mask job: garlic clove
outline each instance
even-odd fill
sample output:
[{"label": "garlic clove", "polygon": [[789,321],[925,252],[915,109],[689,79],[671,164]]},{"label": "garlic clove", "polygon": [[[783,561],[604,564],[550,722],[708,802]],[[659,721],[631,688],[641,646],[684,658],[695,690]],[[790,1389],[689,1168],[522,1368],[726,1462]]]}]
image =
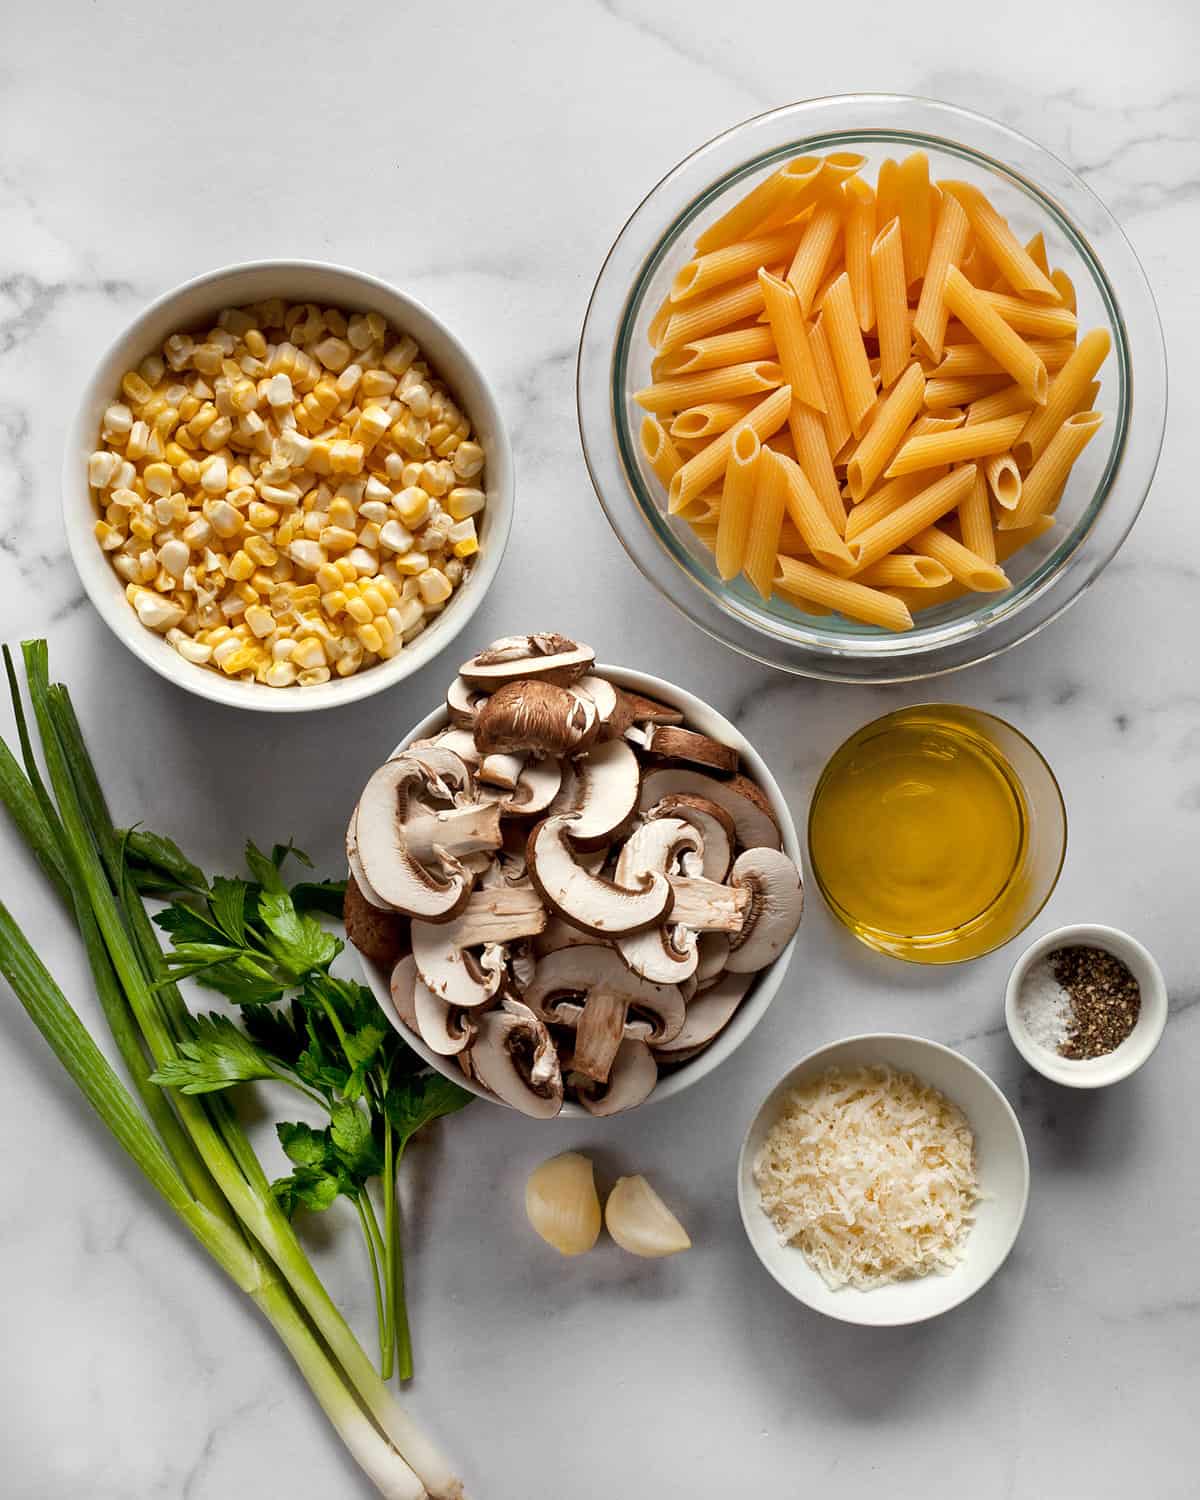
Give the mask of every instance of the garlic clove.
[{"label": "garlic clove", "polygon": [[609,1196],[605,1210],[605,1221],[612,1238],[624,1249],[636,1255],[652,1258],[668,1256],[690,1249],[691,1241],[682,1225],[642,1175],[619,1178]]},{"label": "garlic clove", "polygon": [[594,1247],[601,1228],[601,1208],[594,1182],[593,1163],[580,1153],[568,1152],[547,1160],[535,1169],[527,1181],[525,1199],[527,1215],[535,1233],[566,1257],[581,1254]]}]

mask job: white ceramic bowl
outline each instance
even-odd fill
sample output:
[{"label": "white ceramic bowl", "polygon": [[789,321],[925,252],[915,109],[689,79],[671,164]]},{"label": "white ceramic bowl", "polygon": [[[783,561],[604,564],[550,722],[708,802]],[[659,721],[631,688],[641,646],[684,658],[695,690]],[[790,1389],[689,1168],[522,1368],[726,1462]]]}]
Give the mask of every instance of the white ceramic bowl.
[{"label": "white ceramic bowl", "polygon": [[[699,698],[667,681],[631,669],[601,664],[593,669],[619,685],[682,710],[688,726],[738,750],[744,772],[764,791],[782,834],[783,848],[799,869],[803,870],[801,849],[792,815],[774,778],[757,751],[732,723]],[[645,1103],[662,1101],[682,1092],[712,1072],[745,1040],[764,1015],[781,986],[800,933],[796,934],[773,964],[762,970],[728,1025],[700,1055],[662,1075]],[[440,1057],[396,1019],[390,996],[387,971],[358,954],[365,978],[383,1010],[410,1046],[432,1067],[482,1099],[501,1104],[494,1096],[464,1077],[454,1058]],[[434,735],[448,724],[448,710],[441,704],[406,736],[391,754],[397,754],[415,740]],[[582,1106],[567,1100],[559,1117],[591,1118]]]},{"label": "white ceramic bowl", "polygon": [[[757,1112],[742,1145],[738,1163],[738,1201],[745,1230],[763,1266],[788,1293],[811,1308],[842,1321],[871,1326],[900,1326],[936,1317],[970,1298],[991,1279],[1009,1254],[1023,1221],[1029,1193],[1029,1161],[1023,1134],[1011,1106],[994,1082],[964,1056],[938,1043],[913,1036],[882,1033],[851,1037],[811,1052],[784,1075]],[[850,1287],[832,1291],[797,1248],[783,1244],[765,1212],[753,1176],[753,1163],[790,1090],[837,1066],[844,1069],[881,1064],[912,1073],[941,1091],[964,1111],[974,1131],[981,1196],[962,1262],[948,1275],[933,1274],[864,1292]]]},{"label": "white ceramic bowl", "polygon": [[[1164,1031],[1168,1012],[1168,993],[1160,967],[1146,948],[1127,933],[1105,925],[1084,924],[1062,927],[1043,936],[1026,949],[1011,970],[1005,997],[1005,1016],[1011,1040],[1029,1065],[1050,1080],[1072,1088],[1101,1088],[1124,1079],[1140,1068],[1155,1050]],[[1067,1059],[1036,1042],[1025,1026],[1018,1009],[1019,992],[1026,973],[1037,960],[1056,948],[1079,945],[1104,949],[1124,962],[1139,982],[1142,1008],[1130,1036],[1108,1055],[1090,1059]]]},{"label": "white ceramic bowl", "polygon": [[[190,280],[153,301],[108,348],[86,384],[68,436],[63,471],[63,515],[71,555],[88,596],[107,625],[132,652],[161,675],[198,696],[232,706],[274,712],[300,712],[342,706],[387,689],[419,670],[453,640],[479,607],[499,567],[510,532],[514,500],[513,458],[496,399],[483,373],[455,336],[425,306],[383,281],[342,266],[308,261],[257,261],[229,266]],[[94,538],[95,508],[87,483],[86,458],[96,448],[102,412],[118,393],[121,375],[159,347],[170,333],[206,326],[221,309],[271,297],[384,314],[393,328],[410,334],[470,419],[486,454],[485,480],[488,497],[475,564],[442,613],[396,657],[346,678],[314,687],[277,689],[228,679],[216,671],[186,662],[162,637],[143,626],[125,598],[124,586]]]}]

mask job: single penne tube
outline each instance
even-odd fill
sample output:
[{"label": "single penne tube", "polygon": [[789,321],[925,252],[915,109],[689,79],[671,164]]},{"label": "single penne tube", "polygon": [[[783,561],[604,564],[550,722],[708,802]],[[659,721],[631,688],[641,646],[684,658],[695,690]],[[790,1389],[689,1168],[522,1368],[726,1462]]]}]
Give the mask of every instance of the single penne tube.
[{"label": "single penne tube", "polygon": [[845,184],[843,189],[848,205],[843,234],[845,268],[850,280],[856,313],[861,331],[866,333],[875,327],[874,297],[870,263],[870,254],[876,231],[875,193],[861,177],[851,177]]},{"label": "single penne tube", "polygon": [[885,225],[893,218],[899,219],[901,210],[899,163],[890,157],[882,162],[877,175],[876,188],[876,216],[878,225]]},{"label": "single penne tube", "polygon": [[1073,313],[1077,312],[1077,302],[1074,284],[1071,278],[1064,270],[1056,268],[1050,274],[1050,279],[1059,295],[1062,305]]},{"label": "single penne tube", "polygon": [[768,232],[787,223],[796,221],[798,213],[837,193],[848,179],[858,172],[865,162],[865,156],[855,152],[834,152],[826,155],[823,160],[820,173],[815,182],[806,188],[798,205],[782,205],[775,209],[759,227],[760,232]]},{"label": "single penne tube", "polygon": [[694,340],[661,358],[668,364],[664,372],[674,375],[690,374],[748,362],[777,359],[776,341],[771,329],[765,326],[751,326]]},{"label": "single penne tube", "polygon": [[[669,512],[674,515],[685,502],[702,493],[722,478],[730,456],[734,433],[740,429],[735,427],[719,435],[684,464],[672,478],[669,490]],[[790,387],[782,386],[759,402],[742,420],[752,428],[761,443],[786,422],[791,402]]]},{"label": "single penne tube", "polygon": [[911,425],[921,411],[924,403],[925,378],[918,364],[914,362],[909,364],[890,392],[880,403],[869,428],[857,446],[847,465],[847,480],[852,497],[856,502],[863,500],[899,447]]},{"label": "single penne tube", "polygon": [[1041,514],[1024,527],[999,532],[995,537],[997,562],[1005,562],[1016,553],[1031,542],[1039,538],[1054,527],[1055,521],[1053,514]]},{"label": "single penne tube", "polygon": [[937,413],[926,412],[916,418],[904,436],[904,440],[926,434],[956,430],[964,424],[966,413],[960,409],[948,408]]},{"label": "single penne tube", "polygon": [[831,455],[825,425],[817,411],[806,404],[793,400],[788,419],[788,427],[796,459],[820,500],[836,531],[841,535],[846,525],[846,514]]},{"label": "single penne tube", "polygon": [[791,386],[794,400],[802,402],[824,413],[827,409],[825,399],[814,361],[807,330],[796,293],[790,283],[761,269],[759,275],[768,323],[767,331],[773,340],[785,382]]},{"label": "single penne tube", "polygon": [[683,459],[671,438],[655,416],[649,415],[643,419],[640,435],[643,452],[660,482],[666,487],[682,465]]},{"label": "single penne tube", "polygon": [[743,574],[764,600],[772,594],[780,535],[785,512],[787,483],[784,466],[788,461],[769,448],[762,448],[756,470],[752,512],[743,565]]},{"label": "single penne tube", "polygon": [[885,389],[893,384],[908,363],[911,347],[901,221],[894,217],[878,232],[871,246],[870,261],[878,343],[880,352],[880,378]]},{"label": "single penne tube", "polygon": [[983,461],[982,467],[990,493],[1001,508],[1005,510],[1015,509],[1021,497],[1023,480],[1020,471],[1010,452],[986,457]]},{"label": "single penne tube", "polygon": [[946,304],[1020,386],[1028,391],[1036,404],[1044,405],[1047,395],[1048,379],[1044,363],[986,299],[992,294],[977,292],[955,266],[947,269],[945,284]]},{"label": "single penne tube", "polygon": [[671,378],[637,391],[633,397],[643,408],[657,414],[681,411],[705,402],[729,400],[736,397],[761,394],[784,383],[780,366],[775,361],[756,361],[690,375]]},{"label": "single penne tube", "polygon": [[666,353],[700,338],[726,329],[761,312],[763,305],[762,292],[756,275],[746,281],[719,288],[708,296],[682,305],[670,315],[657,347],[661,353]]},{"label": "single penne tube", "polygon": [[698,522],[691,525],[692,532],[710,552],[715,552],[719,527],[715,522]]},{"label": "single penne tube", "polygon": [[1030,411],[1030,397],[1019,385],[1010,384],[971,402],[966,411],[966,425],[995,420]]},{"label": "single penne tube", "polygon": [[[922,591],[906,588],[889,591],[915,612],[951,602],[971,592],[966,586],[956,580],[941,588]],[[1054,526],[1054,518],[1045,515],[1032,525],[1019,531],[1003,533],[995,537],[998,562],[1003,562]]]},{"label": "single penne tube", "polygon": [[822,314],[840,388],[853,435],[858,438],[862,435],[866,418],[876,401],[876,389],[854,306],[853,297],[848,276],[843,272],[829,291]]},{"label": "single penne tube", "polygon": [[789,431],[785,428],[774,433],[765,442],[775,451],[795,460],[796,456],[794,446]]},{"label": "single penne tube", "polygon": [[847,543],[855,562],[856,572],[861,571],[908,542],[911,537],[933,525],[957,506],[973,486],[977,471],[975,464],[964,464],[934,482]]},{"label": "single penne tube", "polygon": [[826,298],[835,282],[845,270],[844,259],[840,256],[835,258],[827,268],[825,277],[814,298],[811,311],[814,316],[823,310]]},{"label": "single penne tube", "polygon": [[778,455],[785,482],[785,504],[787,513],[817,563],[835,573],[848,574],[855,565],[839,531],[835,527],[800,466],[795,462]]},{"label": "single penne tube", "polygon": [[898,181],[906,285],[912,285],[925,275],[932,245],[933,229],[928,157],[924,151],[916,150],[900,161]]},{"label": "single penne tube", "polygon": [[827,336],[825,323],[822,315],[809,328],[810,349],[825,403],[823,417],[830,454],[833,458],[842,450],[851,435],[850,423]]},{"label": "single penne tube", "polygon": [[685,521],[694,528],[701,525],[717,524],[720,513],[720,497],[719,492],[714,499],[713,492],[687,502],[678,514],[679,518]]},{"label": "single penne tube", "polygon": [[[1005,373],[999,362],[979,344],[974,343],[949,346],[933,372],[935,378],[946,379],[1000,374]],[[1072,339],[1028,340],[1028,344],[1035,354],[1042,359],[1049,373],[1054,373],[1065,365],[1076,346]],[[769,357],[765,354],[754,357]]]},{"label": "single penne tube", "polygon": [[844,207],[839,194],[837,200],[831,196],[819,203],[806,223],[785,278],[795,289],[803,316],[808,316],[841,232],[844,212]]},{"label": "single penne tube", "polygon": [[931,410],[943,410],[954,407],[968,406],[973,402],[993,393],[1011,383],[1011,377],[1005,373],[995,375],[943,378],[935,375],[927,380],[925,400]]},{"label": "single penne tube", "polygon": [[942,464],[973,460],[1009,451],[1025,422],[1023,413],[991,422],[966,425],[952,431],[928,434],[907,439],[884,472],[886,478],[893,478]]},{"label": "single penne tube", "polygon": [[1045,306],[1026,301],[1009,293],[997,291],[982,291],[977,294],[1016,332],[1030,338],[1056,339],[1075,336],[1077,328],[1076,314],[1065,306]]},{"label": "single penne tube", "polygon": [[1094,379],[1111,348],[1111,339],[1107,329],[1096,329],[1085,335],[1050,385],[1046,403],[1041,409],[1031,414],[1026,427],[1014,445],[1014,456],[1019,466],[1028,469],[1037,461],[1062,423],[1076,410],[1079,398]]},{"label": "single penne tube", "polygon": [[931,558],[941,563],[955,579],[974,592],[998,592],[1011,586],[1003,570],[995,563],[975,553],[938,526],[932,525],[910,538],[907,544],[914,553]]},{"label": "single penne tube", "polygon": [[1016,507],[999,518],[998,525],[999,530],[1019,529],[1030,524],[1037,516],[1051,513],[1056,507],[1062,490],[1074,464],[1103,422],[1103,415],[1097,411],[1074,413],[1060,426],[1024,478],[1020,499]]},{"label": "single penne tube", "polygon": [[799,231],[784,229],[772,234],[736,242],[718,250],[694,258],[681,267],[672,280],[671,300],[676,307],[731,282],[743,280],[746,276],[757,272],[758,268],[792,256],[795,250]]},{"label": "single penne tube", "polygon": [[851,580],[841,578],[802,560],[780,555],[777,560],[776,584],[790,596],[811,599],[850,618],[877,625],[900,632],[912,628],[912,617],[906,605],[881,591]]},{"label": "single penne tube", "polygon": [[939,182],[944,194],[953,194],[962,204],[977,242],[1010,287],[1023,298],[1043,304],[1059,305],[1060,299],[1058,291],[1015,236],[1004,218],[994,207],[983,192],[972,184],[954,180],[944,180]]},{"label": "single penne tube", "polygon": [[811,557],[807,543],[785,511],[785,515],[779,538],[779,552],[794,556]]},{"label": "single penne tube", "polygon": [[715,560],[719,576],[726,581],[741,573],[744,563],[755,497],[757,476],[762,451],[760,440],[754,429],[744,424],[733,433],[728,464],[725,470],[715,544]]},{"label": "single penne tube", "polygon": [[977,471],[976,478],[971,490],[960,502],[957,513],[963,545],[978,556],[989,562],[996,562],[995,532],[992,517],[989,485],[983,469]]},{"label": "single penne tube", "polygon": [[698,254],[707,254],[747,238],[780,208],[787,209],[789,218],[805,205],[805,194],[814,188],[822,176],[823,162],[819,156],[801,156],[790,161],[773,173],[740,200],[697,238],[695,247]]},{"label": "single penne tube", "polygon": [[910,474],[885,483],[852,509],[846,519],[846,540],[848,544],[929,486],[935,478],[940,478],[948,469]]},{"label": "single penne tube", "polygon": [[746,416],[756,403],[757,397],[748,397],[719,402],[702,403],[694,407],[687,408],[672,419],[669,430],[673,439],[691,441],[712,437],[731,428]]},{"label": "single penne tube", "polygon": [[940,358],[943,351],[948,314],[945,303],[945,274],[951,265],[958,266],[963,258],[969,232],[967,216],[958,200],[949,193],[942,197],[937,225],[929,254],[920,296],[911,331],[920,349],[934,359]]},{"label": "single penne tube", "polygon": [[650,321],[647,331],[648,342],[656,349],[660,346],[665,330],[673,311],[669,294],[662,302]]},{"label": "single penne tube", "polygon": [[1043,275],[1049,277],[1050,271],[1043,232],[1039,230],[1029,239],[1024,248],[1025,252]]},{"label": "single penne tube", "polygon": [[908,587],[918,589],[941,587],[950,582],[952,575],[942,563],[929,556],[892,553],[856,576],[856,581],[871,587],[892,588]]},{"label": "single penne tube", "polygon": [[[781,575],[777,575],[776,584],[777,592],[783,596],[784,600],[800,613],[820,617],[829,615],[834,612],[827,606],[818,604],[814,601],[792,593],[782,587],[779,581]],[[798,557],[797,561],[804,561]],[[786,555],[781,552],[781,556]]]}]

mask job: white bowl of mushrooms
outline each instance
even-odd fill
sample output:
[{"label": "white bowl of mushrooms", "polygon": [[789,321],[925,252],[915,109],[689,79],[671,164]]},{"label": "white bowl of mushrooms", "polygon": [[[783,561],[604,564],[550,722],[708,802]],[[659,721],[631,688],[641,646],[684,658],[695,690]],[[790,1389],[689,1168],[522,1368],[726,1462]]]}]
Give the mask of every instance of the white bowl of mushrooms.
[{"label": "white bowl of mushrooms", "polygon": [[627,668],[596,666],[591,649],[556,634],[505,637],[464,663],[445,698],[371,777],[352,815],[348,832],[347,930],[385,1014],[424,1060],[474,1093],[536,1117],[612,1114],[680,1092],[713,1070],[754,1028],[782,984],[803,908],[799,843],[790,813],[767,766],[740,732],[706,703],[670,683]]}]

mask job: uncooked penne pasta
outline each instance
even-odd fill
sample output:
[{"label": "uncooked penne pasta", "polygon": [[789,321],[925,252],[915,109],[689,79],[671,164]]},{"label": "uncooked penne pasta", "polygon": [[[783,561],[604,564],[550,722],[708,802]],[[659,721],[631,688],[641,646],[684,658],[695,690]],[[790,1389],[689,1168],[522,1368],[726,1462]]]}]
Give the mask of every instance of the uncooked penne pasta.
[{"label": "uncooked penne pasta", "polygon": [[958,508],[959,527],[964,546],[987,562],[996,562],[995,534],[992,517],[989,486],[983,470],[978,470],[971,490],[961,501]]},{"label": "uncooked penne pasta", "polygon": [[669,295],[661,303],[648,325],[647,336],[651,346],[657,349],[660,344],[673,310]]},{"label": "uncooked penne pasta", "polygon": [[[740,429],[731,429],[716,438],[686,463],[673,477],[669,489],[669,512],[674,515],[686,501],[702,493],[719,480],[724,473],[732,447],[732,434]],[[742,420],[752,428],[761,443],[786,422],[791,402],[791,387],[783,386],[760,401]]]},{"label": "uncooked penne pasta", "polygon": [[982,467],[990,493],[1002,509],[1014,510],[1019,502],[1022,490],[1022,479],[1020,471],[1010,452],[986,457],[983,461]]},{"label": "uncooked penne pasta", "polygon": [[795,251],[799,231],[784,229],[773,234],[737,242],[689,261],[676,274],[672,282],[671,301],[677,306],[711,292],[718,287],[756,273],[758,268],[792,256]]},{"label": "uncooked penne pasta", "polygon": [[867,414],[876,403],[876,390],[861,332],[858,323],[848,276],[843,272],[828,293],[822,317],[852,433],[857,437],[862,435]]},{"label": "uncooked penne pasta", "polygon": [[783,384],[781,368],[775,361],[758,361],[684,376],[673,377],[635,392],[634,398],[643,408],[656,414],[681,410],[707,402],[729,400],[740,396],[757,395]]},{"label": "uncooked penne pasta", "polygon": [[[973,343],[949,346],[932,374],[939,379],[963,378],[1005,373],[997,361],[981,344]],[[1042,359],[1049,374],[1063,368],[1076,346],[1072,339],[1027,341],[1032,351]]]},{"label": "uncooked penne pasta", "polygon": [[836,152],[825,155],[820,174],[815,183],[801,195],[803,200],[799,205],[781,205],[772,212],[759,228],[761,232],[768,232],[787,223],[796,221],[799,212],[838,192],[845,181],[856,173],[864,163],[866,157],[854,152]]},{"label": "uncooked penne pasta", "polygon": [[919,347],[934,360],[942,356],[948,315],[944,297],[946,272],[951,265],[958,266],[964,254],[969,230],[966,214],[958,200],[949,193],[942,196],[936,230],[930,250],[920,297],[912,330]]},{"label": "uncooked penne pasta", "polygon": [[1030,397],[1020,386],[1012,384],[973,401],[967,409],[966,416],[967,425],[994,420],[1030,411]]},{"label": "uncooked penne pasta", "polygon": [[794,399],[787,420],[796,459],[817,495],[838,534],[842,535],[846,524],[845,508],[837,481],[824,422],[815,409]]},{"label": "uncooked penne pasta", "polygon": [[683,463],[683,458],[662,425],[654,415],[648,415],[643,420],[640,434],[643,451],[655,474],[664,486],[669,486],[671,480]]},{"label": "uncooked penne pasta", "polygon": [[953,180],[939,182],[944,194],[953,194],[962,204],[977,242],[1010,287],[1024,299],[1053,306],[1061,303],[1059,293],[1012,232],[1007,222],[994,207],[980,189],[969,183]]},{"label": "uncooked penne pasta", "polygon": [[880,359],[880,378],[885,389],[894,383],[909,361],[911,345],[901,225],[899,218],[893,218],[878,233],[871,247],[870,261]]},{"label": "uncooked penne pasta", "polygon": [[839,256],[834,259],[827,268],[825,277],[814,298],[811,310],[813,315],[820,313],[823,309],[827,297],[833,285],[845,270],[844,260]]},{"label": "uncooked penne pasta", "polygon": [[949,408],[937,413],[924,413],[915,420],[904,436],[904,440],[930,433],[953,431],[964,425],[966,413],[959,408]]},{"label": "uncooked penne pasta", "polygon": [[[942,588],[920,591],[909,588],[891,590],[894,596],[899,598],[912,610],[922,610],[951,602],[970,592],[963,584],[954,581]],[[1022,548],[1042,536],[1054,526],[1054,517],[1042,516],[1030,526],[1017,531],[1001,533],[994,538],[996,546],[997,562],[1002,563]]]},{"label": "uncooked penne pasta", "polygon": [[1077,303],[1074,285],[1069,275],[1061,269],[1054,269],[1050,274],[1050,279],[1059,295],[1063,306],[1073,313],[1077,311]]},{"label": "uncooked penne pasta", "polygon": [[907,543],[912,536],[934,524],[950,511],[955,509],[973,485],[977,471],[975,464],[963,464],[932,484],[864,531],[848,545],[855,560],[856,571],[860,571]]},{"label": "uncooked penne pasta", "polygon": [[823,317],[818,317],[809,330],[810,347],[825,403],[823,418],[830,455],[835,460],[851,436],[850,423],[827,335]]},{"label": "uncooked penne pasta", "polygon": [[684,375],[727,366],[762,360],[775,360],[777,356],[776,341],[771,329],[765,326],[750,326],[697,339],[660,358],[665,361],[663,374]]},{"label": "uncooked penne pasta", "polygon": [[853,500],[863,500],[899,447],[912,423],[921,411],[924,403],[925,379],[918,363],[912,362],[908,366],[887,397],[882,400],[870,427],[854,451],[847,466],[847,479]]},{"label": "uncooked penne pasta", "polygon": [[1020,297],[997,291],[983,291],[977,295],[1016,332],[1028,338],[1056,339],[1076,336],[1077,320],[1075,313],[1065,306],[1044,306],[1025,301]]},{"label": "uncooked penne pasta", "polygon": [[785,277],[795,290],[804,316],[808,316],[841,231],[844,209],[839,195],[838,200],[830,197],[818,203],[806,224]]},{"label": "uncooked penne pasta", "polygon": [[966,425],[952,431],[928,434],[908,439],[885,470],[885,477],[893,478],[937,465],[977,459],[1008,451],[1023,427],[1025,418],[1021,413],[991,422]]},{"label": "uncooked penne pasta", "polygon": [[999,518],[998,527],[1001,531],[1016,529],[1029,525],[1037,516],[1050,513],[1056,508],[1063,487],[1074,464],[1103,421],[1102,413],[1091,411],[1071,415],[1056,431],[1040,456],[1024,478],[1020,500],[1016,507]]},{"label": "uncooked penne pasta", "polygon": [[827,411],[825,399],[814,362],[807,330],[796,293],[791,284],[761,269],[759,273],[768,325],[767,332],[773,339],[784,380],[791,386],[794,400],[802,402],[821,412]]},{"label": "uncooked penne pasta", "polygon": [[729,460],[725,473],[716,535],[715,556],[719,576],[726,581],[742,572],[755,497],[757,475],[761,452],[760,440],[752,428],[743,425],[734,433]]},{"label": "uncooked penne pasta", "polygon": [[669,431],[673,439],[690,441],[715,436],[734,426],[746,416],[756,403],[756,396],[719,402],[703,403],[680,412],[671,422]]},{"label": "uncooked penne pasta", "polygon": [[700,254],[709,253],[748,237],[779,209],[785,208],[790,218],[802,209],[810,199],[806,197],[822,178],[823,159],[816,156],[801,156],[785,164],[751,191],[697,238],[694,249]]},{"label": "uncooked penne pasta", "polygon": [[861,331],[868,334],[875,326],[874,296],[869,255],[876,231],[875,194],[868,184],[860,177],[851,177],[845,184],[843,189],[849,206],[845,221],[843,235],[845,268],[850,279],[856,313]]},{"label": "uncooked penne pasta", "polygon": [[719,288],[708,296],[682,305],[670,315],[657,347],[662,354],[705,336],[725,329],[759,313],[763,306],[762,292],[756,274],[747,281]]},{"label": "uncooked penne pasta", "polygon": [[889,595],[855,581],[841,578],[803,561],[781,555],[778,559],[775,581],[779,587],[789,595],[813,600],[851,618],[898,631],[912,629],[911,614],[905,604]]},{"label": "uncooked penne pasta", "polygon": [[941,528],[933,525],[911,537],[907,544],[914,553],[932,558],[944,565],[954,578],[976,592],[997,592],[1010,586],[1008,578],[998,565],[974,553]]},{"label": "uncooked penne pasta", "polygon": [[877,176],[876,191],[876,221],[878,226],[884,226],[894,218],[899,220],[901,212],[900,177],[899,163],[888,157],[881,165]]},{"label": "uncooked penne pasta", "polygon": [[856,575],[854,580],[871,587],[890,588],[906,587],[920,589],[941,587],[950,582],[952,575],[944,565],[931,557],[892,553]]},{"label": "uncooked penne pasta", "polygon": [[854,561],[843,540],[840,531],[835,528],[814,490],[798,464],[780,455],[779,460],[785,480],[785,502],[787,513],[817,563],[835,573],[847,574],[853,569]]},{"label": "uncooked penne pasta", "polygon": [[947,269],[945,285],[946,305],[974,334],[977,341],[984,346],[1031,396],[1036,404],[1041,405],[1046,402],[1048,379],[1044,363],[986,299],[992,294],[977,292],[955,266]]},{"label": "uncooked penne pasta", "polygon": [[1031,238],[1024,247],[1026,253],[1040,272],[1049,278],[1050,270],[1043,232],[1039,230]]},{"label": "uncooked penne pasta", "polygon": [[1007,386],[1012,379],[1008,374],[944,378],[934,375],[926,383],[925,399],[929,409],[937,411],[955,407],[966,406]]},{"label": "uncooked penne pasta", "polygon": [[786,505],[787,481],[784,466],[788,461],[769,448],[763,448],[756,469],[753,505],[749,532],[746,543],[743,573],[763,599],[768,599],[772,593],[779,542]]},{"label": "uncooked penne pasta", "polygon": [[898,182],[906,285],[912,285],[925,275],[931,249],[933,230],[928,158],[925,152],[919,150],[911,153],[900,162]]},{"label": "uncooked penne pasta", "polygon": [[891,514],[949,471],[944,469],[918,472],[884,483],[850,511],[846,519],[846,540],[848,544],[885,517]]},{"label": "uncooked penne pasta", "polygon": [[1111,348],[1111,338],[1106,329],[1097,329],[1086,334],[1050,385],[1045,406],[1032,414],[1014,446],[1014,456],[1019,466],[1027,469],[1038,459],[1059,427],[1077,408],[1078,399],[1097,374]]}]

